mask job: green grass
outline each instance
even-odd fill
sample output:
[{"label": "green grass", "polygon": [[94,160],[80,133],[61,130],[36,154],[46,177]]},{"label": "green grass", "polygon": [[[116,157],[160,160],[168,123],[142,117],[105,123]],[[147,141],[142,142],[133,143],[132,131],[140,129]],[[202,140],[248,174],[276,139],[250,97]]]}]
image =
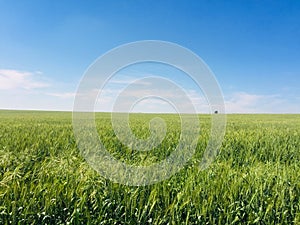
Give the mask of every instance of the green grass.
[{"label": "green grass", "polygon": [[[153,185],[141,187],[132,187],[114,183],[102,177],[90,167],[80,155],[73,134],[71,113],[57,112],[10,111],[0,111],[0,224],[202,224],[300,224],[300,147],[300,115],[227,115],[227,130],[220,154],[207,170],[201,171],[198,165],[209,137],[210,119],[209,115],[199,115],[201,130],[196,153],[190,162],[179,172],[167,180]],[[96,115],[98,132],[106,147],[115,157],[128,163],[145,164],[160,161],[169,154],[179,141],[180,121],[177,115],[160,115],[168,125],[167,135],[161,145],[149,152],[134,152],[118,141],[111,127],[109,114],[101,113]],[[147,114],[132,114],[129,119],[134,133],[141,138],[147,138],[149,134],[148,121],[155,115]]]}]

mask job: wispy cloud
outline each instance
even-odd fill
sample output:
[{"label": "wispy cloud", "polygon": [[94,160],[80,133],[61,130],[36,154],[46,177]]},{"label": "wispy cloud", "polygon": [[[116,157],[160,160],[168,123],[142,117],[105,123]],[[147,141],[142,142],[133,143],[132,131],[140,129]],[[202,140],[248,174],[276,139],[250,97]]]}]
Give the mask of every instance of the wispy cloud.
[{"label": "wispy cloud", "polygon": [[[168,86],[163,82],[152,82],[148,79],[139,80],[134,77],[116,77],[108,82],[108,84],[102,90],[96,89],[89,91],[91,99],[99,95],[95,105],[95,110],[104,111],[113,111],[117,102],[127,108],[131,105],[131,110],[138,112],[176,112],[176,104],[185,109],[189,109],[190,104],[187,99],[191,101],[196,111],[200,113],[209,113],[211,110],[209,104],[201,91],[182,87],[181,91],[173,86]],[[0,108],[31,109],[72,110],[73,103],[76,93],[69,85],[64,84],[59,86],[54,82],[46,82],[46,77],[43,76],[41,72],[32,72],[8,69],[0,69]],[[240,91],[228,93],[224,96],[225,102],[226,113],[300,113],[300,99],[298,95],[286,95],[284,91],[277,94],[267,94],[249,93]],[[183,90],[187,98],[183,97]],[[129,84],[132,87],[126,90]],[[116,100],[121,96],[121,101]]]},{"label": "wispy cloud", "polygon": [[71,92],[64,92],[60,93],[46,93],[47,95],[56,97],[65,99],[66,98],[74,98],[76,94],[77,93]]},{"label": "wispy cloud", "polygon": [[[184,90],[179,91],[179,89],[171,89],[167,86],[164,88],[163,86],[159,87],[151,87],[151,82],[149,88],[143,88],[143,83],[141,88],[135,88],[128,90],[124,91],[124,89],[112,88],[111,89],[105,88],[98,97],[96,105],[96,110],[105,111],[112,111],[115,103],[121,104],[120,108],[128,108],[128,106],[131,106],[133,111],[144,112],[174,112],[175,108],[178,107],[184,108],[188,111],[191,106],[187,99],[189,99],[197,112],[207,113],[211,112],[209,106],[204,96],[200,93],[192,89]],[[118,97],[122,99],[121,101],[117,101]],[[181,96],[184,91],[185,95]]]},{"label": "wispy cloud", "polygon": [[[126,86],[130,84],[135,83],[137,85],[151,85],[151,82],[149,82],[142,80],[138,79],[138,77],[136,77],[123,75],[121,76],[113,77],[106,82],[110,85],[121,85]],[[142,78],[154,76],[153,75],[148,74]]]},{"label": "wispy cloud", "polygon": [[40,77],[40,72],[31,72],[14,70],[4,69],[0,69],[0,90],[4,90],[25,89],[29,90],[33,89],[42,88],[50,86],[50,84],[41,80]]},{"label": "wispy cloud", "polygon": [[297,104],[293,104],[290,100],[285,98],[279,94],[267,95],[252,94],[244,92],[237,92],[227,96],[225,103],[226,107],[226,112],[229,113],[300,113],[300,108]]},{"label": "wispy cloud", "polygon": [[[261,95],[263,94],[255,94],[243,92],[233,92],[235,93],[230,93],[224,96],[226,113],[300,113],[300,108],[299,104],[295,104],[300,101],[296,97],[293,102],[288,98],[279,94]],[[131,97],[140,96],[142,92],[146,96],[151,93],[144,90],[133,90],[122,94],[117,88],[113,90],[105,90],[99,97],[97,104],[97,109],[102,111],[111,111],[116,101],[120,94],[123,95],[123,99],[122,104],[132,104]],[[154,112],[174,112],[174,108],[167,101],[163,101],[158,99],[149,98],[135,103],[137,103],[134,107],[134,111],[145,112],[149,111]],[[191,89],[185,90],[189,99],[190,99],[198,113],[210,113],[211,109],[208,102],[202,93],[196,91]],[[184,107],[188,104],[176,94],[176,92],[166,89],[155,90],[156,96],[162,95],[171,102],[176,99],[177,104],[179,104]]]}]

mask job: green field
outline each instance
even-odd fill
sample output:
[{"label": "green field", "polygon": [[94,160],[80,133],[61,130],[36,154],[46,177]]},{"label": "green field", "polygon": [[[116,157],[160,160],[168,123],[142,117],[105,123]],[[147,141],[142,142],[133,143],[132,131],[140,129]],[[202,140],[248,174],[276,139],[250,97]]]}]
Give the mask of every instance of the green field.
[{"label": "green field", "polygon": [[[0,224],[177,224],[300,224],[300,115],[228,115],[226,135],[219,155],[207,170],[201,171],[198,166],[209,137],[210,115],[199,115],[201,130],[195,155],[185,167],[169,179],[153,185],[136,187],[122,185],[103,178],[89,166],[80,154],[73,135],[72,124],[72,114],[64,112],[0,111]],[[168,126],[167,134],[161,145],[151,151],[145,152],[133,151],[120,143],[113,132],[109,113],[97,113],[96,118],[98,132],[106,147],[114,157],[128,163],[145,165],[162,160],[176,147],[180,133],[180,124],[179,117],[175,115],[155,115],[163,118]],[[146,138],[149,134],[148,123],[154,114],[132,114],[129,119],[133,131],[139,138]]]}]

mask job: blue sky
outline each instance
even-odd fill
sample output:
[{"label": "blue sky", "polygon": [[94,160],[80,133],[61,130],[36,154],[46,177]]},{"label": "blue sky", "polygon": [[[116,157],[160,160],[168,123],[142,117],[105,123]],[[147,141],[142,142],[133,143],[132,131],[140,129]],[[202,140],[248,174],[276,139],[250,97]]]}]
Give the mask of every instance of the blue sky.
[{"label": "blue sky", "polygon": [[[214,73],[223,91],[227,112],[260,113],[300,113],[300,2],[287,0],[279,1],[88,1],[13,1],[0,1],[0,108],[27,109],[72,110],[74,97],[78,84],[85,71],[94,60],[109,50],[125,43],[142,40],[160,40],[173,42],[188,48],[200,56],[209,66]],[[180,83],[186,86],[197,104],[203,104],[202,94],[185,80]],[[136,76],[128,70],[126,75],[119,74],[116,79],[129,82]],[[158,104],[154,102],[151,109],[140,107],[146,111],[164,111]],[[99,110],[109,110],[110,105],[100,105]],[[106,101],[111,104],[114,98],[108,95]],[[119,89],[116,85],[106,87],[111,90]],[[140,72],[148,73],[147,68],[139,68]],[[180,80],[182,75],[176,74],[174,80]],[[208,109],[204,105],[199,111]]]}]

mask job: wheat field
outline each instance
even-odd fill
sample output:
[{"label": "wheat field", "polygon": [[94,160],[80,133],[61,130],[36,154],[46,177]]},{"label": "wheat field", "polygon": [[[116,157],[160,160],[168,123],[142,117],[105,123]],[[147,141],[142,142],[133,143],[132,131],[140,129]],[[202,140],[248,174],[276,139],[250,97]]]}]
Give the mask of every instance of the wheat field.
[{"label": "wheat field", "polygon": [[[80,154],[74,137],[72,125],[72,114],[67,112],[7,111],[3,110],[0,113],[0,224],[203,224],[300,224],[300,184],[299,180],[300,168],[300,115],[227,115],[227,128],[225,137],[218,156],[208,169],[202,171],[198,165],[209,139],[210,123],[210,115],[199,115],[201,129],[195,155],[180,171],[167,180],[147,186],[127,186],[112,182],[95,172]],[[144,138],[149,134],[148,124],[151,118],[158,116],[165,120],[168,128],[165,138],[161,144],[151,151],[145,152],[136,152],[121,143],[116,136],[111,126],[109,113],[96,113],[96,122],[99,136],[108,150],[114,157],[127,163],[138,164],[148,164],[157,162],[163,159],[176,147],[180,134],[180,119],[178,115],[166,114],[130,114],[130,124],[133,132],[137,137]]]}]

